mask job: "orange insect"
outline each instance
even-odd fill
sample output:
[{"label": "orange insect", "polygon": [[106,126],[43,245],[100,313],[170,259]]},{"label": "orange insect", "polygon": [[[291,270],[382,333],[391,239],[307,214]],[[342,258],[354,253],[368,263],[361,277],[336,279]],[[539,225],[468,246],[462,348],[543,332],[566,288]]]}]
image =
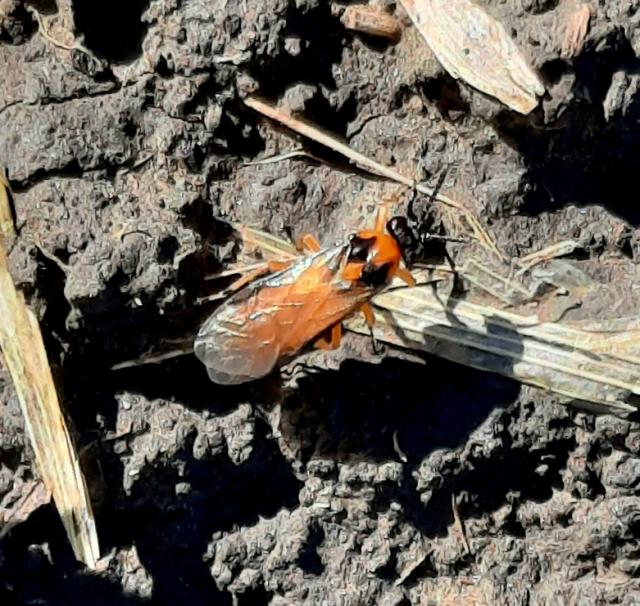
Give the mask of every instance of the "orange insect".
[{"label": "orange insect", "polygon": [[[369,326],[373,325],[374,317],[368,301],[397,276],[412,286],[416,284],[409,271],[402,264],[402,250],[397,239],[385,231],[387,208],[382,206],[373,229],[351,234],[343,243],[322,250],[313,236],[303,236],[298,246],[311,254],[289,264],[271,264],[269,269],[276,272],[253,281],[233,295],[210,316],[198,332],[194,346],[195,354],[205,365],[211,380],[220,384],[239,384],[266,376],[277,366],[294,357],[308,344],[315,341],[318,347],[338,347],[341,337],[341,321],[357,311],[362,311]],[[330,331],[330,339],[321,337]]]}]

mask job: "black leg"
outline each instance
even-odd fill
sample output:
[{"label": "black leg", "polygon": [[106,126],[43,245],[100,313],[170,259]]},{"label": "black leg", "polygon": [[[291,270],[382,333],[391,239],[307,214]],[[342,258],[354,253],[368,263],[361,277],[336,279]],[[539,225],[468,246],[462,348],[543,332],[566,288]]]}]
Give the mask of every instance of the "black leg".
[{"label": "black leg", "polygon": [[[432,203],[434,201],[440,190],[448,173],[449,165],[443,169],[438,178],[438,180],[432,192],[428,197],[428,202]],[[414,187],[412,191],[411,199],[409,201],[407,211],[407,216],[412,222],[419,223],[419,221],[414,207],[417,196],[417,189]]]},{"label": "black leg", "polygon": [[369,326],[373,352],[374,355],[382,355],[385,350],[384,345],[379,345],[379,343],[375,336],[374,331],[372,326]]},{"label": "black leg", "polygon": [[407,218],[412,222],[417,223],[418,219],[414,207],[415,201],[417,197],[417,190],[414,186],[411,193],[411,197],[408,203],[407,210]]},{"label": "black leg", "polygon": [[432,203],[440,191],[448,173],[449,167],[450,166],[446,166],[442,171],[439,176],[438,180],[432,194],[429,198],[430,203],[431,201]]}]

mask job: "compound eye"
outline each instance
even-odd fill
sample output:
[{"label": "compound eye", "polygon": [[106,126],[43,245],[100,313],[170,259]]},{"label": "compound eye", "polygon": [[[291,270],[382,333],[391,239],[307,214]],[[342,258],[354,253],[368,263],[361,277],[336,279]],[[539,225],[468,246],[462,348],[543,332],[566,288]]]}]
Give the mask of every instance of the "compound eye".
[{"label": "compound eye", "polygon": [[408,221],[403,217],[392,217],[387,224],[387,230],[393,237],[399,245],[403,248],[412,246],[415,240],[413,232],[409,226]]},{"label": "compound eye", "polygon": [[404,262],[409,265],[412,258],[415,253],[418,246],[418,240],[414,231],[409,225],[409,223],[405,217],[397,216],[389,220],[386,227],[389,233],[397,243],[401,250]]},{"label": "compound eye", "polygon": [[406,231],[408,228],[408,224],[407,219],[403,217],[395,216],[390,219],[387,223],[387,229],[389,233],[393,233],[399,231]]},{"label": "compound eye", "polygon": [[352,234],[349,238],[349,243],[350,247],[349,256],[349,261],[357,261],[366,263],[369,257],[371,246],[374,240],[371,238],[361,238],[356,234]]}]

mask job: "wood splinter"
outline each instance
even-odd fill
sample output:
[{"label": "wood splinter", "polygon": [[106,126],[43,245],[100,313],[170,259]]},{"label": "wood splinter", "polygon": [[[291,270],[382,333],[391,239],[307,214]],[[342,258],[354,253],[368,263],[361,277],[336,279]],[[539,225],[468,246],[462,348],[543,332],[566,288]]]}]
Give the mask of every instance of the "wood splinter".
[{"label": "wood splinter", "polygon": [[398,20],[394,17],[386,12],[380,7],[364,5],[353,5],[346,8],[340,20],[346,28],[355,31],[378,37],[382,37],[394,42],[398,41],[402,32],[401,26]]}]

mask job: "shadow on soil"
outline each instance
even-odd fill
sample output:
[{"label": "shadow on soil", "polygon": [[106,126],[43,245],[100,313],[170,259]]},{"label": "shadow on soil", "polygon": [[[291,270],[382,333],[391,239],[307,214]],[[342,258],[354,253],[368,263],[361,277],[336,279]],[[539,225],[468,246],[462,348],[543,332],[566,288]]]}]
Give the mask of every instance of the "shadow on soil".
[{"label": "shadow on soil", "polygon": [[606,99],[615,73],[621,71],[635,79],[640,72],[640,63],[622,30],[613,30],[602,50],[585,52],[570,65],[561,60],[552,61],[541,68],[549,87],[566,77],[572,79],[572,94],[577,101],[553,123],[545,127],[534,127],[531,120],[505,111],[493,122],[498,134],[521,154],[529,170],[528,179],[530,188],[520,212],[533,215],[557,209],[568,203],[584,206],[597,204],[603,206],[636,227],[640,225],[640,212],[630,197],[629,183],[633,183],[640,169],[640,157],[637,152],[640,137],[637,125],[640,114],[640,104],[636,97],[630,102],[626,99],[625,82],[621,83],[619,109],[614,101],[610,116],[605,116]]},{"label": "shadow on soil", "polygon": [[396,359],[385,359],[379,365],[352,360],[344,362],[338,371],[318,370],[301,379],[297,389],[284,403],[283,414],[291,415],[287,421],[309,446],[302,454],[306,461],[311,455],[328,456],[341,460],[357,458],[376,461],[398,460],[393,438],[395,433],[398,446],[409,460],[419,461],[438,448],[453,448],[460,445],[494,408],[507,406],[518,396],[519,386],[514,382],[429,357],[428,366]]},{"label": "shadow on soil", "polygon": [[[112,495],[112,501],[106,505],[99,521],[107,536],[106,547],[136,544],[141,561],[154,580],[154,603],[163,604],[187,603],[196,605],[229,602],[229,594],[218,591],[203,557],[215,531],[228,531],[235,527],[255,524],[260,517],[273,517],[281,508],[293,508],[298,502],[298,495],[301,485],[293,476],[289,467],[272,440],[267,439],[265,425],[257,425],[251,458],[240,466],[221,456],[197,461],[191,453],[191,439],[186,440],[183,450],[172,458],[157,465],[134,485],[131,495]],[[177,483],[188,483],[189,489],[186,494],[176,495]]]},{"label": "shadow on soil", "polygon": [[[534,476],[541,453],[530,453],[525,449],[512,456],[507,453],[510,444],[505,445],[496,459],[482,461],[459,476],[442,476],[441,488],[432,495],[427,504],[421,501],[414,474],[428,456],[438,450],[454,449],[465,444],[471,433],[483,423],[494,409],[505,409],[517,399],[521,386],[511,380],[430,357],[425,365],[394,359],[385,359],[379,365],[348,360],[336,371],[319,371],[301,379],[297,391],[284,402],[281,428],[285,438],[302,443],[302,459],[307,460],[315,456],[328,457],[338,460],[399,461],[401,456],[406,457],[401,484],[377,487],[376,508],[386,511],[392,501],[400,502],[406,519],[427,536],[444,535],[452,521],[451,495],[466,491],[473,495],[478,510],[493,511],[505,502],[510,491],[519,490],[544,500],[552,494],[548,479]],[[559,456],[556,461],[559,470],[567,456]]]},{"label": "shadow on soil", "polygon": [[[113,583],[109,581],[109,574],[98,577],[83,573],[73,557],[57,514],[52,506],[42,508],[16,529],[0,548],[0,587],[12,587],[11,594],[4,603],[40,603],[49,605],[100,604],[166,604],[187,603],[195,606],[209,604],[231,604],[230,593],[218,591],[203,557],[214,533],[256,523],[260,517],[271,518],[281,509],[296,507],[301,486],[274,442],[267,438],[268,429],[263,422],[256,425],[251,457],[241,465],[236,465],[224,455],[196,460],[192,453],[193,436],[188,436],[181,451],[146,468],[147,472],[134,484],[130,496],[121,490],[123,469],[120,459],[103,447],[99,457],[103,485],[108,488],[97,512],[97,523],[103,555],[115,548],[135,545],[140,561],[153,580],[153,597],[151,601],[124,594],[115,571]],[[47,544],[51,559],[33,545]],[[176,484],[189,487],[181,494],[177,494]],[[31,577],[39,579],[37,583],[30,583]]]},{"label": "shadow on soil", "polygon": [[0,549],[0,602],[7,605],[38,604],[53,606],[80,605],[90,603],[100,606],[136,606],[149,603],[139,598],[124,594],[119,583],[83,572],[81,566],[75,561],[57,513],[51,504],[31,514],[28,520],[17,527],[2,542]]}]

